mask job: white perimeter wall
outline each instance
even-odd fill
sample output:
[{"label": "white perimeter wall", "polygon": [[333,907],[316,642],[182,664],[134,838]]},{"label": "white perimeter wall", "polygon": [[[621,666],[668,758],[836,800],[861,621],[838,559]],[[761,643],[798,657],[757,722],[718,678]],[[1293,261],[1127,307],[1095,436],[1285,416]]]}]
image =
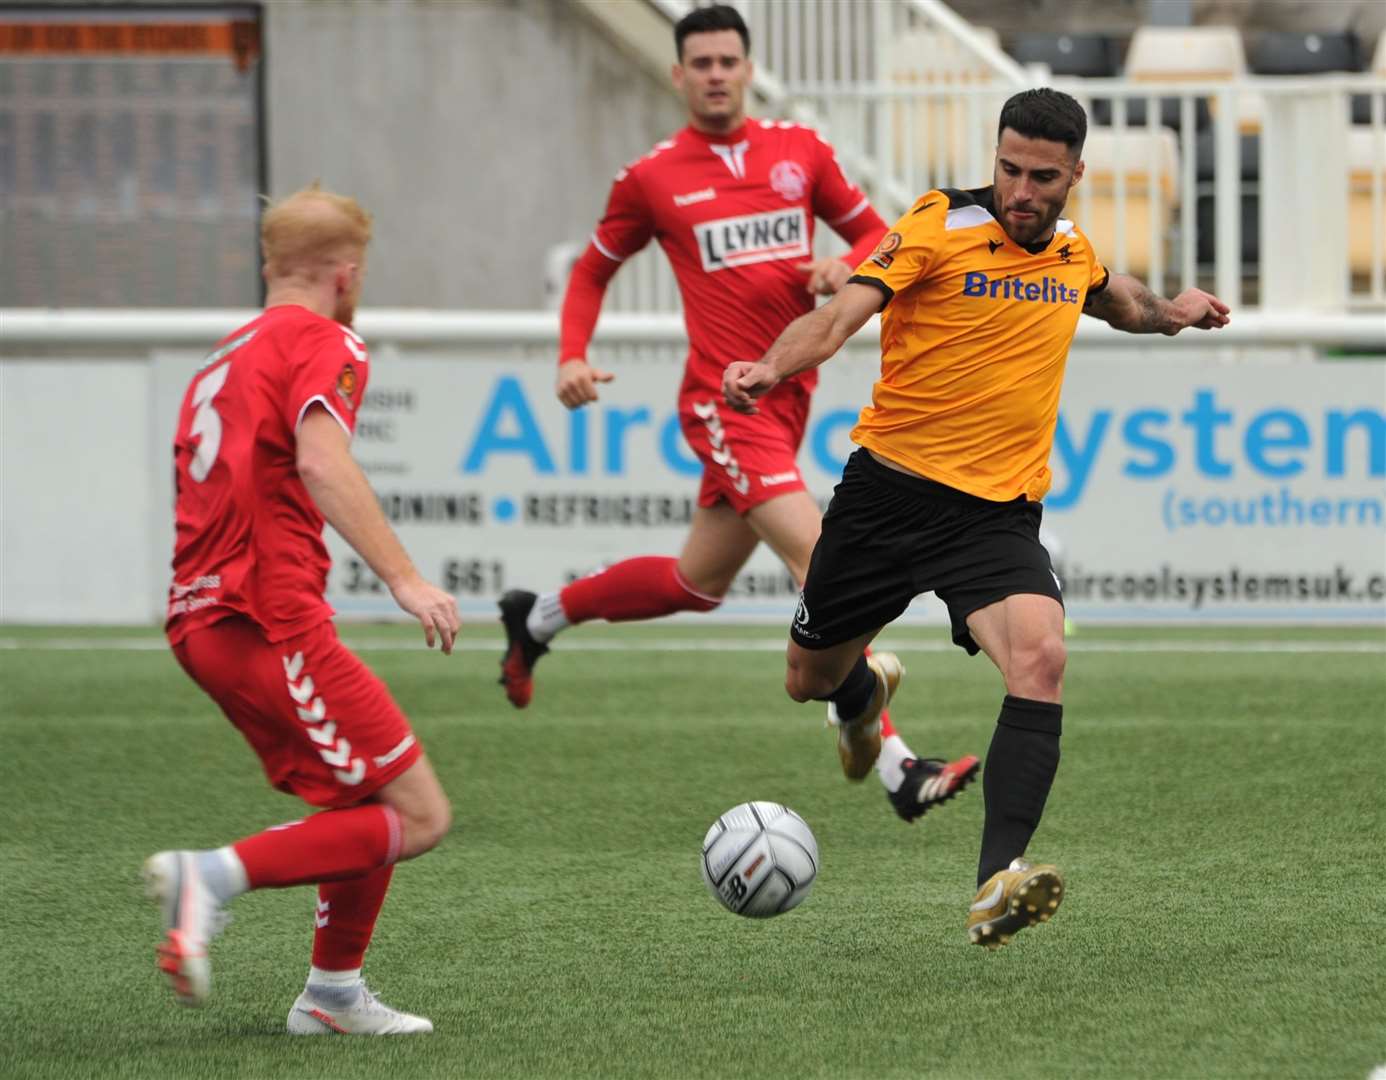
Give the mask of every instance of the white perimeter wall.
[{"label": "white perimeter wall", "polygon": [[[1244,316],[1216,350],[1207,337],[1133,339],[1086,320],[1069,362],[1045,520],[1073,615],[1081,620],[1144,621],[1386,622],[1386,360],[1326,360],[1294,339],[1296,322]],[[469,617],[491,619],[495,594],[513,585],[547,587],[626,555],[678,552],[698,479],[673,417],[683,347],[680,323],[665,317],[608,317],[598,333],[600,362],[619,373],[597,407],[570,414],[552,399],[555,318],[550,314],[440,314],[373,311],[360,319],[374,362],[354,449],[422,570],[456,592]],[[156,314],[157,341],[138,335],[139,315],[58,316],[65,335],[29,333],[44,315],[0,311],[0,622],[149,622],[161,618],[172,538],[170,446],[179,399],[206,346],[250,313]],[[799,465],[812,491],[826,500],[851,448],[847,435],[878,368],[875,337],[867,330],[824,370]],[[794,584],[764,551],[754,559],[722,609],[723,615],[779,620],[793,607]],[[389,617],[392,603],[334,535],[329,537],[336,561],[330,600],[347,617]],[[1339,319],[1343,333],[1386,353],[1386,325]],[[940,618],[931,598],[914,608],[916,618]]]}]

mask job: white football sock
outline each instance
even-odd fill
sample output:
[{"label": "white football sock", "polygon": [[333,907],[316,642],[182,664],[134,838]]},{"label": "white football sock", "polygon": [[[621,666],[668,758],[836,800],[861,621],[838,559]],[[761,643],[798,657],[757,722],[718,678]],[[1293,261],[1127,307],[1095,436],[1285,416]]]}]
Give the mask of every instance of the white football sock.
[{"label": "white football sock", "polygon": [[352,987],[358,984],[362,978],[362,968],[338,971],[320,969],[311,965],[307,983],[310,987]]},{"label": "white football sock", "polygon": [[362,983],[361,968],[341,971],[329,971],[310,966],[306,989],[312,998],[325,1005],[337,1008],[346,1008],[355,1004],[359,997]]},{"label": "white football sock", "polygon": [[893,734],[883,739],[881,751],[877,759],[875,766],[879,778],[888,791],[893,792],[897,791],[903,782],[904,776],[902,765],[905,760],[915,756],[899,734]]},{"label": "white football sock", "polygon": [[218,903],[223,904],[248,891],[249,885],[244,865],[232,847],[227,846],[217,849],[200,851],[195,853],[197,869],[206,886]]},{"label": "white football sock", "polygon": [[558,591],[541,594],[536,600],[527,617],[526,624],[528,631],[535,640],[541,643],[547,643],[557,633],[570,625],[569,621],[562,608]]}]

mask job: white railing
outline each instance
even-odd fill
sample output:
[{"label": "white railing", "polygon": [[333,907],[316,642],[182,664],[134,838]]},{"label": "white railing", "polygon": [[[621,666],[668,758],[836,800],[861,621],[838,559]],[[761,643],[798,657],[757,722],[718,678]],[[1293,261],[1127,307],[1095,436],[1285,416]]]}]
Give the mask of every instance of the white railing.
[{"label": "white railing", "polygon": [[[0,308],[0,358],[38,358],[47,350],[130,349],[140,351],[177,346],[208,348],[231,330],[256,316],[252,309],[52,309]],[[1171,339],[1121,333],[1093,319],[1080,320],[1077,346],[1142,350],[1157,341],[1159,347],[1248,349],[1244,360],[1258,360],[1257,346],[1306,346],[1353,349],[1386,354],[1386,321],[1372,313],[1321,313],[1289,310],[1281,312],[1237,312],[1231,325],[1213,334],[1185,333]],[[554,346],[558,337],[556,312],[380,309],[362,309],[355,324],[373,348],[394,345]],[[675,313],[603,314],[594,337],[599,345],[684,348],[687,340],[682,318]],[[876,350],[880,327],[874,318],[854,338],[854,346]]]},{"label": "white railing", "polygon": [[[1385,80],[1361,75],[1289,79],[1248,78],[1237,82],[1149,84],[1117,80],[1054,81],[1107,123],[1090,127],[1085,180],[1075,189],[1067,212],[1091,237],[1111,269],[1136,273],[1161,291],[1204,283],[1236,304],[1245,298],[1266,307],[1310,307],[1325,310],[1386,306],[1383,266],[1386,231],[1382,181],[1386,173]],[[917,195],[934,187],[976,187],[990,183],[998,115],[1012,85],[933,85],[903,79],[869,86],[791,85],[789,92],[815,109],[848,171],[860,175],[883,216],[902,213]],[[1350,102],[1355,94],[1371,95],[1371,124],[1349,123]],[[1138,107],[1145,115],[1138,125],[1127,120]],[[1244,179],[1244,161],[1259,180]],[[896,186],[871,179],[897,176]]]},{"label": "white railing", "polygon": [[[990,182],[997,116],[1005,99],[1019,88],[1051,82],[1083,100],[1093,121],[1086,150],[1087,178],[1076,190],[1069,211],[1113,269],[1132,272],[1164,293],[1198,283],[1235,302],[1274,310],[1308,308],[1320,310],[1386,310],[1386,80],[1369,76],[1330,76],[1167,84],[1118,80],[1051,80],[1045,66],[1020,66],[998,48],[996,31],[970,25],[939,0],[733,0],[748,20],[757,67],[758,112],[816,124],[834,145],[845,169],[889,220],[934,186],[975,187]],[[678,293],[666,260],[653,246],[621,269],[607,294],[607,311],[678,310]],[[574,252],[551,255],[551,302],[557,304]],[[1370,124],[1348,124],[1349,101],[1356,94],[1370,98]],[[649,0],[673,22],[694,6],[689,0]],[[839,253],[846,248],[826,229],[818,230],[818,254]]]},{"label": "white railing", "polygon": [[[802,83],[852,85],[878,81],[890,43],[908,35],[929,34],[931,58],[944,76],[966,81],[978,71],[1020,86],[1034,76],[1000,49],[995,31],[971,25],[940,0],[729,0],[745,18],[752,42],[752,53],[756,66],[755,89],[777,109],[786,104],[785,85]],[[696,6],[692,0],[649,0],[672,24]]]}]

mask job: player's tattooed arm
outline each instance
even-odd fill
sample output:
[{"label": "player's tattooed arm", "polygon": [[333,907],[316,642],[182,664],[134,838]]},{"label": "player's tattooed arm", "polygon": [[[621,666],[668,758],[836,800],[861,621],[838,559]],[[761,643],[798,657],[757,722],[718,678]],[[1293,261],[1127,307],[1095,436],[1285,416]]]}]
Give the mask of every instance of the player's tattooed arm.
[{"label": "player's tattooed arm", "polygon": [[1084,303],[1084,312],[1108,323],[1117,329],[1132,333],[1161,333],[1171,337],[1186,328],[1213,329],[1227,325],[1230,308],[1211,294],[1196,288],[1187,289],[1172,300],[1160,297],[1135,278],[1124,274],[1111,274],[1104,288],[1088,293]]}]

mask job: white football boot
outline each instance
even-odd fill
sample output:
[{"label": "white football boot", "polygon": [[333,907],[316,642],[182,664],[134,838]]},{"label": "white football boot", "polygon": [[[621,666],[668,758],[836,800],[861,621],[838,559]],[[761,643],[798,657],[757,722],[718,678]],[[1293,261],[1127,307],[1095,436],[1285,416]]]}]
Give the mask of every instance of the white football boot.
[{"label": "white football boot", "polygon": [[331,1007],[318,1002],[307,990],[300,994],[288,1015],[287,1030],[291,1035],[395,1035],[432,1033],[434,1029],[431,1020],[394,1009],[379,1001],[363,982],[358,1000],[348,1008]]},{"label": "white football boot", "polygon": [[204,1005],[212,989],[208,945],[224,926],[228,918],[203,881],[197,867],[197,853],[190,851],[164,851],[149,857],[143,865],[143,875],[148,896],[160,905],[166,938],[158,947],[158,966],[170,979],[177,1001],[182,1005],[195,1007]]}]

